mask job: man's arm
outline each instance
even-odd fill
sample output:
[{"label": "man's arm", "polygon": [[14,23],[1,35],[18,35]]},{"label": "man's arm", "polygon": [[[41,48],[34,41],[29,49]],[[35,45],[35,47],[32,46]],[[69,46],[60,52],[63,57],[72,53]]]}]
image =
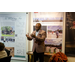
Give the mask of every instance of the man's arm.
[{"label": "man's arm", "polygon": [[31,38],[28,33],[28,36],[26,33],[26,36],[28,40],[32,40],[32,36]]},{"label": "man's arm", "polygon": [[32,40],[32,37],[28,36],[30,37],[27,37],[28,40]]},{"label": "man's arm", "polygon": [[38,36],[35,37],[36,41],[44,41],[46,37],[46,33],[45,31],[42,35],[42,37],[38,37]]}]

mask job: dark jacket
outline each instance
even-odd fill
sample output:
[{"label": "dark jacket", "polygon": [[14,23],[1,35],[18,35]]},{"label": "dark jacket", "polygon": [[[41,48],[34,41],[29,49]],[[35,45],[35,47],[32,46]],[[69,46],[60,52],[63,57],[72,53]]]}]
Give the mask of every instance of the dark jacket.
[{"label": "dark jacket", "polygon": [[8,56],[10,55],[10,51],[5,48],[5,50]]}]

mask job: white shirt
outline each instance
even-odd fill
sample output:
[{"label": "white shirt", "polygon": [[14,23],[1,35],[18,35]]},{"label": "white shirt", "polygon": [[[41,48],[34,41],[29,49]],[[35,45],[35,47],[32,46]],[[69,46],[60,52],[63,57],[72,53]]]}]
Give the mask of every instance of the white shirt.
[{"label": "white shirt", "polygon": [[36,31],[36,37],[38,35],[39,31]]}]

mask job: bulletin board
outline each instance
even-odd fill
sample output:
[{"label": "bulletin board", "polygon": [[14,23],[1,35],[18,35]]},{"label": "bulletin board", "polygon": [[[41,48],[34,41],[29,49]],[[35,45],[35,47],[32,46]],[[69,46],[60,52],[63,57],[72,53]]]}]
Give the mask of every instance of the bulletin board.
[{"label": "bulletin board", "polygon": [[5,44],[5,48],[9,50],[10,50],[10,54],[12,55],[12,59],[15,59],[26,60],[26,36],[25,38],[26,30],[26,12],[19,12],[21,13],[17,12],[2,12],[4,13],[0,13],[0,41],[4,43]]},{"label": "bulletin board", "polygon": [[62,51],[62,43],[63,29],[63,14],[65,13],[61,12],[34,12],[33,15],[33,30],[35,30],[35,27],[36,23],[41,23],[42,27],[40,28],[45,31],[46,31],[47,36],[45,40],[46,51],[49,52],[49,49],[51,53],[54,53],[54,49],[56,54],[58,52],[61,51]]}]

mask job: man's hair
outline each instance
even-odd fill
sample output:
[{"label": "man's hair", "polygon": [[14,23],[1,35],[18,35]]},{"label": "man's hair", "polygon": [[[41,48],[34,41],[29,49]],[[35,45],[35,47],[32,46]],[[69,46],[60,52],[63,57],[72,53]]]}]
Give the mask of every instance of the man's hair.
[{"label": "man's hair", "polygon": [[36,23],[40,25],[40,29],[41,27],[41,23]]},{"label": "man's hair", "polygon": [[0,51],[4,50],[5,46],[4,44],[0,42]]}]

